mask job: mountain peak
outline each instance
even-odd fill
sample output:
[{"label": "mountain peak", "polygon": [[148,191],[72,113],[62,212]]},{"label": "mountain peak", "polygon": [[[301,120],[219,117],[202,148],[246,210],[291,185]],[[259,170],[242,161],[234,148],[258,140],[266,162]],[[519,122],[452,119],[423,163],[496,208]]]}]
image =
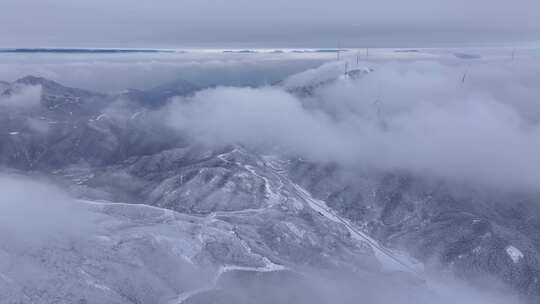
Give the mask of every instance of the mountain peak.
[{"label": "mountain peak", "polygon": [[61,85],[51,80],[41,77],[30,75],[29,75],[15,81],[14,83],[18,84],[33,85],[40,85],[48,87],[53,86],[57,87]]},{"label": "mountain peak", "polygon": [[103,93],[94,92],[83,89],[65,86],[59,83],[49,79],[43,77],[28,75],[13,82],[13,84],[24,85],[28,85],[33,86],[40,85],[47,93],[55,95],[66,95],[64,94],[79,96],[92,97],[104,97]]}]

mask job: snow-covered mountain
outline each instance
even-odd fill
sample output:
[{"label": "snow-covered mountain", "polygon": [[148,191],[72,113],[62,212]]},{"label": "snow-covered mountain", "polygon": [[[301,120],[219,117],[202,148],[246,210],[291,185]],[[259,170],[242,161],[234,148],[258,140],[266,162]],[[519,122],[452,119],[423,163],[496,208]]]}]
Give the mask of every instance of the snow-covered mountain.
[{"label": "snow-covered mountain", "polygon": [[[37,246],[23,247],[0,245],[0,303],[358,303],[360,297],[371,303],[403,302],[404,297],[411,303],[455,303],[430,269],[446,269],[470,283],[488,275],[532,301],[540,298],[540,249],[537,222],[540,217],[538,196],[526,192],[512,193],[429,179],[407,172],[385,172],[347,168],[339,164],[310,160],[278,150],[259,150],[235,143],[214,147],[201,144],[155,119],[174,96],[191,96],[200,88],[182,80],[146,91],[132,90],[113,96],[66,87],[46,79],[29,76],[12,83],[0,83],[2,94],[0,105],[0,167],[9,174],[46,178],[69,194],[95,228],[83,236],[56,239]],[[276,84],[292,94],[308,97],[315,90],[334,82],[356,80],[373,71],[368,69],[341,70],[342,64],[328,67],[324,79],[311,70]],[[21,91],[38,87],[38,94],[19,99],[31,105],[23,109],[13,105]],[[466,290],[462,303],[478,303],[476,295]],[[492,303],[509,303],[507,298],[494,299]]]}]

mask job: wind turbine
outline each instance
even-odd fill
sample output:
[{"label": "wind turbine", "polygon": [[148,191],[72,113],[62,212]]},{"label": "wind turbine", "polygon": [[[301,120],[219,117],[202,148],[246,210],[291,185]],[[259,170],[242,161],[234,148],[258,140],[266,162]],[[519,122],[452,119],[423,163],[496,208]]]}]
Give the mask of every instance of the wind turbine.
[{"label": "wind turbine", "polygon": [[464,84],[467,78],[469,70],[469,66],[467,66],[467,67],[463,74],[461,83]]},{"label": "wind turbine", "polygon": [[380,86],[379,85],[377,96],[375,100],[372,104],[375,107],[376,111],[377,119],[381,128],[385,131],[389,128],[384,118],[382,110],[382,91]]}]

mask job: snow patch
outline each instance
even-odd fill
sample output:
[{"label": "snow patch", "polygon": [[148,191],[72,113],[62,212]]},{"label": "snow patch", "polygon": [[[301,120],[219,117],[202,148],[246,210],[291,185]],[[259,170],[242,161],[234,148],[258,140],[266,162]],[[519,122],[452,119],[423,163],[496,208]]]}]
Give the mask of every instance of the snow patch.
[{"label": "snow patch", "polygon": [[287,270],[287,268],[281,265],[276,264],[271,262],[268,258],[264,257],[263,258],[265,265],[264,267],[251,267],[231,265],[226,265],[219,268],[215,275],[213,279],[208,286],[193,290],[181,293],[178,297],[169,301],[168,300],[168,304],[179,304],[183,303],[191,297],[198,294],[215,289],[220,278],[224,274],[228,272],[235,271],[241,271],[260,272],[264,273],[271,272],[275,272]]},{"label": "snow patch", "polygon": [[294,224],[290,222],[284,222],[284,223],[290,231],[294,233],[298,238],[303,238],[305,234],[305,231],[300,229]]},{"label": "snow patch", "polygon": [[507,246],[505,250],[508,255],[516,265],[520,260],[524,258],[524,255],[520,250],[513,246]]},{"label": "snow patch", "polygon": [[[255,169],[251,166],[247,165],[244,165],[244,168],[255,176],[263,180],[264,182],[266,198],[270,206],[274,206],[276,204],[280,203],[280,195],[277,193],[272,190],[269,179],[257,173]],[[282,184],[278,186],[278,191],[282,189]]]},{"label": "snow patch", "polygon": [[347,220],[341,217],[328,207],[324,201],[318,200],[312,197],[310,193],[299,185],[295,184],[295,187],[299,194],[308,204],[312,209],[331,221],[343,224],[349,231],[353,239],[369,245],[372,249],[376,257],[386,271],[401,271],[410,273],[422,277],[421,273],[423,272],[424,268],[422,263],[420,263],[405,253],[392,250],[386,248],[360,230]]}]

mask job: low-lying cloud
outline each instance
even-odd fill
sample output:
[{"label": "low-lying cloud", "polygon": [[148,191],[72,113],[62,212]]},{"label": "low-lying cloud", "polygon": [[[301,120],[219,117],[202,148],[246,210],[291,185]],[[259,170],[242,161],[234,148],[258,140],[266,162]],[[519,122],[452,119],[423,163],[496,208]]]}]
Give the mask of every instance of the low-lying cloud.
[{"label": "low-lying cloud", "polygon": [[42,77],[56,81],[64,85],[107,93],[115,93],[127,88],[146,89],[179,79],[183,79],[203,87],[218,85],[243,86],[257,86],[267,83],[271,84],[288,76],[306,69],[315,67],[321,64],[332,55],[324,54],[313,54],[309,56],[302,54],[245,54],[223,53],[216,50],[211,52],[197,51],[182,53],[103,54],[39,54],[32,56],[18,54],[0,55],[0,80],[9,82],[30,75]]},{"label": "low-lying cloud", "polygon": [[92,222],[97,216],[78,205],[70,197],[53,185],[39,181],[15,175],[0,174],[0,191],[3,197],[0,201],[0,239],[2,243],[0,247],[12,250],[26,248],[30,246],[42,246],[47,242],[61,240],[79,239],[85,237],[96,228]]},{"label": "low-lying cloud", "polygon": [[[318,161],[326,161],[386,171],[403,170],[432,177],[506,188],[537,190],[540,185],[540,114],[538,78],[534,72],[540,63],[536,59],[520,63],[484,61],[469,66],[427,61],[421,62],[392,62],[377,64],[374,71],[358,79],[343,77],[332,83],[315,89],[309,97],[298,97],[278,87],[248,88],[221,87],[200,92],[193,97],[178,99],[169,110],[169,123],[195,140],[210,144],[239,143],[254,147],[274,147]],[[304,74],[311,80],[317,72],[327,73],[332,67],[325,67]],[[294,83],[301,83],[300,76],[295,76]]]},{"label": "low-lying cloud", "polygon": [[2,95],[0,91],[0,107],[8,108],[21,109],[25,109],[37,106],[40,104],[42,92],[42,87],[39,85],[34,86],[24,85],[16,85],[11,92]]}]

